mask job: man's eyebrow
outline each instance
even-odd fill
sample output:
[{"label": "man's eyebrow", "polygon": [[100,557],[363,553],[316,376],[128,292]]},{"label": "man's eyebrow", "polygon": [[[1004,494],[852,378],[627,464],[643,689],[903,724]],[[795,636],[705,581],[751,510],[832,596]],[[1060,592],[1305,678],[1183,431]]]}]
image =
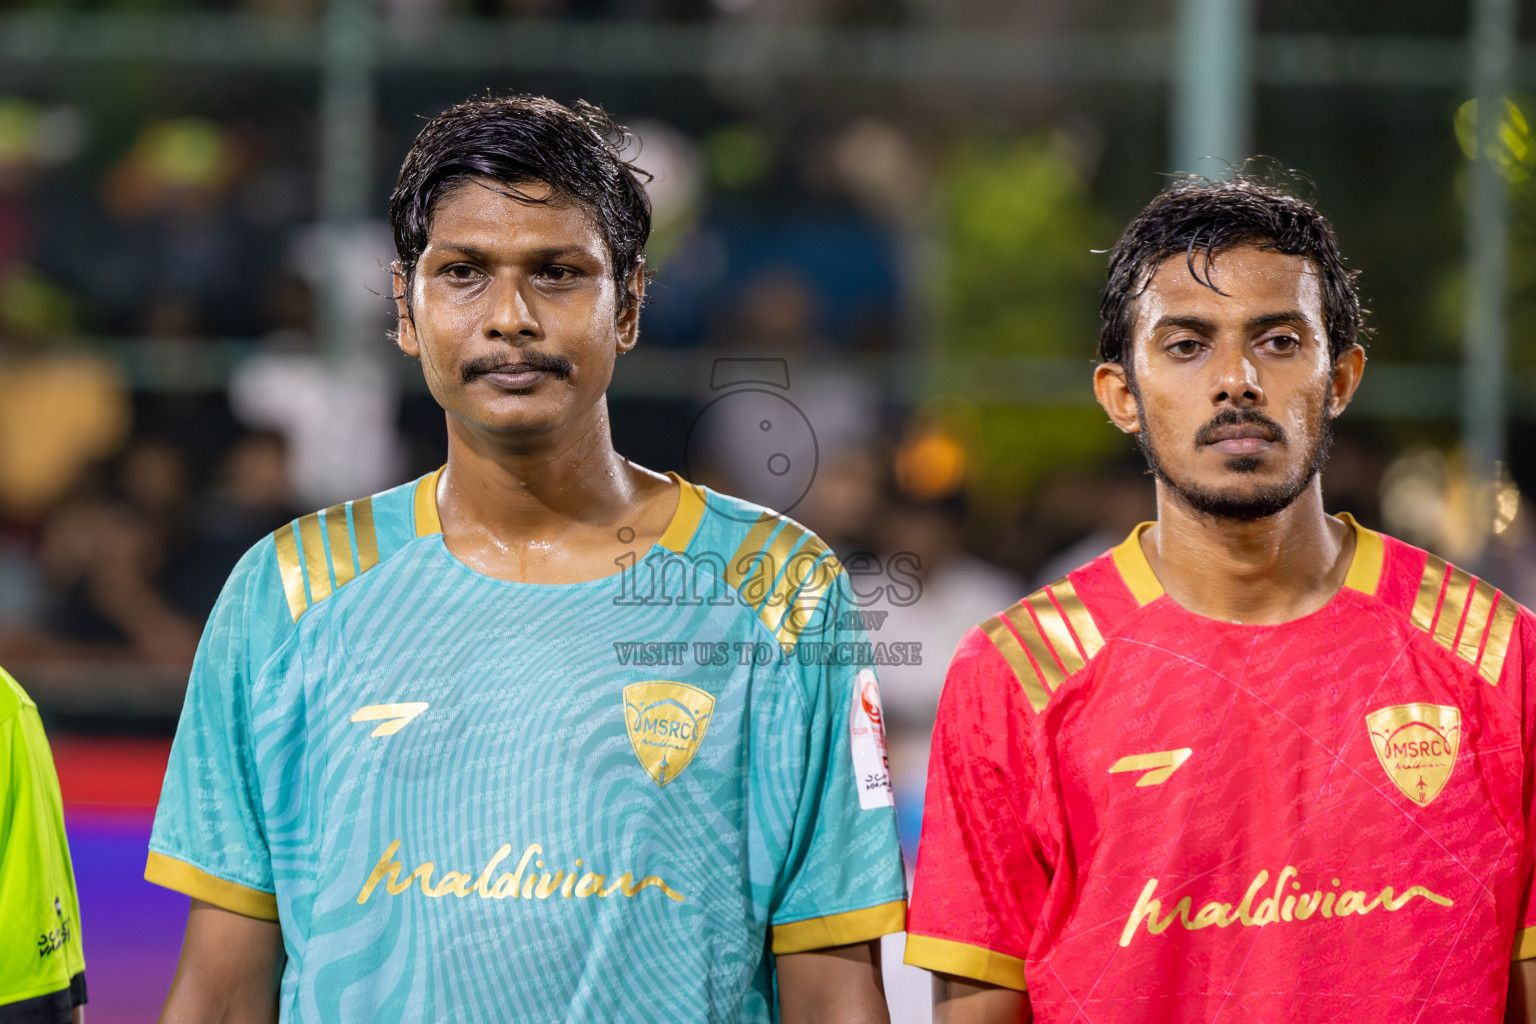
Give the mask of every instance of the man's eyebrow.
[{"label": "man's eyebrow", "polygon": [[[543,263],[582,257],[591,258],[595,255],[585,247],[578,245],[559,245],[533,250],[524,254],[525,258],[531,261]],[[447,241],[436,243],[433,247],[440,252],[460,255],[474,262],[485,263],[495,262],[495,256],[488,250],[472,244]]]},{"label": "man's eyebrow", "polygon": [[1202,317],[1191,315],[1178,315],[1168,314],[1158,319],[1152,326],[1154,331],[1169,327],[1189,329],[1208,334],[1216,333],[1217,327],[1215,321]]},{"label": "man's eyebrow", "polygon": [[1250,320],[1248,326],[1253,327],[1260,327],[1278,323],[1288,323],[1301,324],[1310,326],[1312,322],[1305,313],[1297,309],[1290,309],[1262,315]]},{"label": "man's eyebrow", "polygon": [[441,242],[434,245],[439,252],[456,254],[476,262],[491,262],[491,255],[488,250],[467,243]]}]

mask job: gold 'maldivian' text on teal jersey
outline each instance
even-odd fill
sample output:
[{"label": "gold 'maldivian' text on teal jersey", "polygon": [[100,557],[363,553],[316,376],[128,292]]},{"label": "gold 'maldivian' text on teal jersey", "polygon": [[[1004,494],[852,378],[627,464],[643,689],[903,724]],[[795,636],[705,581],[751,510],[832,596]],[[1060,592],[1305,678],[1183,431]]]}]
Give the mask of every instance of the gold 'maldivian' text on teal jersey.
[{"label": "gold 'maldivian' text on teal jersey", "polygon": [[878,692],[852,593],[835,555],[793,520],[680,480],[678,512],[656,546],[630,555],[612,577],[567,585],[523,584],[482,576],[447,551],[435,508],[437,472],[405,486],[299,518],[250,550],[233,573],[204,629],[150,842],[146,878],[230,910],[280,922],[287,958],[279,995],[282,1021],[772,1021],[776,1015],[771,956],[869,940],[905,927],[905,884],[879,729]]}]

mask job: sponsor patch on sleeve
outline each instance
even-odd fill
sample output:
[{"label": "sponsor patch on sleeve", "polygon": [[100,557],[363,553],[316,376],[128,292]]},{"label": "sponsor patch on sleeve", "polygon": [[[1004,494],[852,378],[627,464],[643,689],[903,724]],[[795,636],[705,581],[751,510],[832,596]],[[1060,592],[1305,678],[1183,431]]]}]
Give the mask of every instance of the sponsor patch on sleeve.
[{"label": "sponsor patch on sleeve", "polygon": [[873,670],[864,669],[859,672],[854,686],[850,716],[850,744],[856,785],[861,809],[867,809],[894,806],[894,799],[891,786],[878,683]]}]

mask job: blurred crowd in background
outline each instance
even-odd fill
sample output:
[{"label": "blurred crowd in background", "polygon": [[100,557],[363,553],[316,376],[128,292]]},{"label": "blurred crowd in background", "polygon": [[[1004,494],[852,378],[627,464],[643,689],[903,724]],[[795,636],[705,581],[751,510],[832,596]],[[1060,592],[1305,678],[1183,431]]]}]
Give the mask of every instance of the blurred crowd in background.
[{"label": "blurred crowd in background", "polygon": [[[950,652],[966,628],[1111,546],[1154,510],[1141,456],[1092,403],[1090,384],[1105,249],[1171,173],[1166,89],[1113,56],[1082,67],[968,67],[964,47],[1015,46],[1028,53],[1134,53],[1170,25],[1171,3],[1136,0],[389,0],[377,5],[379,44],[418,56],[373,66],[356,215],[338,232],[325,200],[324,75],[302,36],[346,4],[316,0],[83,0],[8,6],[0,57],[0,659],[37,697],[55,733],[170,735],[201,627],[229,570],[249,546],[293,516],[402,482],[442,464],[445,428],[415,365],[391,348],[386,205],[395,170],[424,118],[473,93],[520,90],[598,102],[634,130],[632,157],[653,176],[652,281],[639,350],[620,361],[609,400],[619,451],[641,463],[779,507],[821,534],[858,574],[875,639],[922,643],[922,664],[885,667],[881,676],[905,840],[915,839],[928,730]],[[1485,570],[1524,603],[1536,603],[1536,520],[1521,493],[1536,493],[1536,352],[1535,103],[1512,96],[1501,137],[1510,208],[1509,464],[1492,496],[1466,486],[1458,447],[1468,134],[1464,67],[1435,68],[1467,30],[1468,3],[1445,0],[1254,0],[1256,49],[1249,150],[1269,157],[1254,168],[1312,197],[1333,220],[1371,308],[1370,367],[1357,405],[1342,419],[1324,482],[1329,507]],[[670,25],[734,32],[843,32],[864,68],[739,66],[751,53],[666,61],[628,47],[709,44],[706,35],[657,36]],[[581,69],[458,66],[445,40],[524,30],[585,53]],[[1383,41],[1374,70],[1336,63],[1294,72],[1265,57],[1264,40]],[[71,32],[97,49],[32,60],[24,43],[81,16]],[[153,60],[155,19],[205,43]],[[1470,525],[1491,501],[1496,532],[1486,547]],[[1536,4],[1525,2],[1521,39],[1536,37]],[[880,60],[881,45],[926,61]]]}]

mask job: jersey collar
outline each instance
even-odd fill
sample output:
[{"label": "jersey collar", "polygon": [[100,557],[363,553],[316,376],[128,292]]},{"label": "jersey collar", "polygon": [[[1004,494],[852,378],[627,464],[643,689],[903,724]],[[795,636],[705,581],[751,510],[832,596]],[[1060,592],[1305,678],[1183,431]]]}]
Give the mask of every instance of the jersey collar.
[{"label": "jersey collar", "polygon": [[[669,524],[658,541],[661,546],[680,552],[685,550],[697,530],[705,508],[705,497],[702,489],[669,471],[666,475],[679,485],[679,499],[677,508]],[[413,510],[415,534],[420,537],[442,532],[436,497],[438,481],[445,467],[441,467],[419,479],[414,487]]]},{"label": "jersey collar", "polygon": [[[1140,538],[1155,523],[1144,522],[1137,525],[1126,539],[1110,552],[1114,565],[1139,605],[1146,605],[1166,593],[1149,565]],[[1343,587],[1368,594],[1375,594],[1382,573],[1385,552],[1381,535],[1360,525],[1348,512],[1336,516],[1355,530],[1356,546]]]}]

